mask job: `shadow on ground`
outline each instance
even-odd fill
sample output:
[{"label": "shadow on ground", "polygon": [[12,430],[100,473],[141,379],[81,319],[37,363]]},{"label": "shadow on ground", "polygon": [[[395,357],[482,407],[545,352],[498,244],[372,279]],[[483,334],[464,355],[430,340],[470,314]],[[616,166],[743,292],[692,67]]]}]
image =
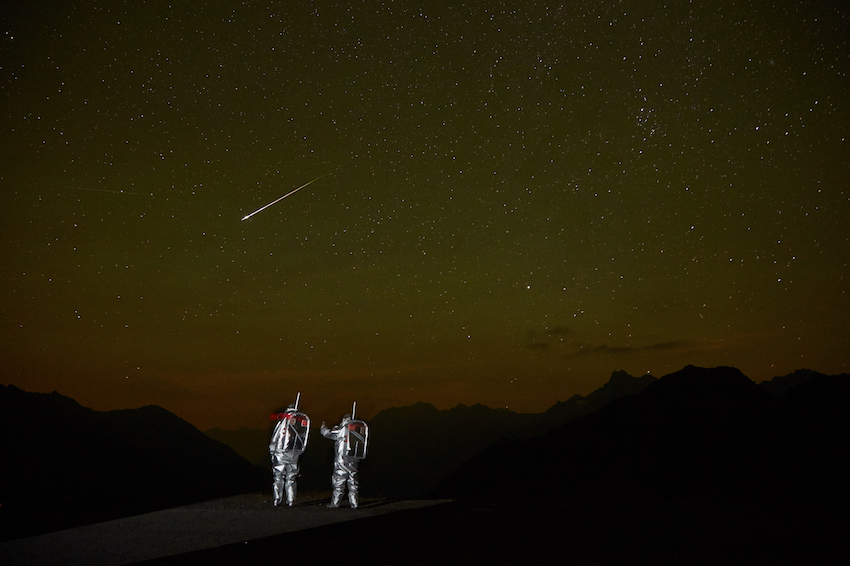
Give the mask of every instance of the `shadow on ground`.
[{"label": "shadow on ground", "polygon": [[144,566],[259,564],[285,556],[287,562],[357,564],[677,564],[850,563],[850,550],[844,525],[823,516],[814,516],[805,509],[773,510],[667,504],[663,506],[637,505],[614,507],[577,506],[545,511],[522,510],[457,502],[379,516],[144,562]]}]

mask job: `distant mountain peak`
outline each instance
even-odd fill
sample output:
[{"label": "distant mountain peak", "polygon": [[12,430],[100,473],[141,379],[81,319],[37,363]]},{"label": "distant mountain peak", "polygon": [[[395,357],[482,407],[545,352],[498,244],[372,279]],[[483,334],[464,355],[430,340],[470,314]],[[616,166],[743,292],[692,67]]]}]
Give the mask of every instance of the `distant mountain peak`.
[{"label": "distant mountain peak", "polygon": [[600,391],[610,398],[619,397],[632,394],[637,393],[649,384],[658,379],[650,374],[645,374],[639,377],[633,376],[623,370],[613,371],[608,382],[603,385]]},{"label": "distant mountain peak", "polygon": [[708,368],[689,365],[680,370],[664,376],[647,388],[654,395],[674,396],[683,399],[693,399],[705,403],[717,402],[724,403],[742,399],[764,398],[766,392],[735,367],[723,366]]},{"label": "distant mountain peak", "polygon": [[708,368],[691,365],[687,365],[683,369],[665,376],[660,379],[663,381],[681,381],[715,383],[719,382],[736,383],[753,383],[750,379],[737,368],[728,366],[720,366],[712,368]]},{"label": "distant mountain peak", "polygon": [[824,376],[815,370],[805,369],[798,369],[791,373],[783,376],[777,376],[770,380],[760,383],[761,387],[776,397],[784,397],[791,388],[805,383],[815,378]]},{"label": "distant mountain peak", "polygon": [[619,370],[612,372],[608,382],[604,386],[610,385],[615,387],[624,384],[631,384],[636,380],[640,380],[651,374],[645,374],[639,377],[633,376],[624,370]]},{"label": "distant mountain peak", "polygon": [[617,370],[612,372],[609,382],[613,382],[625,380],[630,380],[636,378],[624,370]]}]

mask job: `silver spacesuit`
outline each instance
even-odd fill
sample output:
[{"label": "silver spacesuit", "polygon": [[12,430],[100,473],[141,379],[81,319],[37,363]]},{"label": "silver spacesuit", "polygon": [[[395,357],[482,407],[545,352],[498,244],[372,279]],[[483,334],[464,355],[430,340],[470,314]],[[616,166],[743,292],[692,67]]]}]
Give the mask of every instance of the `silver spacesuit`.
[{"label": "silver spacesuit", "polygon": [[368,438],[368,427],[364,421],[354,419],[348,414],[343,417],[341,423],[329,430],[322,422],[321,429],[321,435],[335,441],[334,466],[332,480],[332,498],[329,507],[339,507],[347,483],[349,500],[351,508],[357,508],[359,487],[358,471],[359,461],[365,457]]},{"label": "silver spacesuit", "polygon": [[274,479],[273,485],[274,493],[274,506],[281,505],[285,493],[287,503],[290,507],[294,505],[297,488],[296,478],[299,474],[299,458],[306,448],[309,435],[310,422],[309,417],[297,410],[297,403],[288,407],[285,412],[272,416],[277,418],[277,423],[275,427],[269,447],[272,462]]}]

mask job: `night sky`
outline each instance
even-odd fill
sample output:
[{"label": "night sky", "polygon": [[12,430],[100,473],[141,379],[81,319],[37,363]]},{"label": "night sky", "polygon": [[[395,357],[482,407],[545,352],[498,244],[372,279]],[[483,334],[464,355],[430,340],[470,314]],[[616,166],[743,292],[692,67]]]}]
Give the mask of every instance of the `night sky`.
[{"label": "night sky", "polygon": [[[0,177],[2,232],[0,382],[31,391],[58,391],[100,411],[158,404],[202,428],[268,425],[268,412],[302,393],[305,410],[315,419],[336,420],[356,399],[363,415],[424,400],[442,408],[477,403],[531,413],[602,386],[615,370],[660,376],[688,365],[733,365],[757,382],[807,367],[825,373],[850,372],[850,87],[850,11],[843,2],[687,1],[466,2],[332,2],[44,1],[4,2],[2,13]],[[307,187],[243,221],[243,217],[314,179]]]}]

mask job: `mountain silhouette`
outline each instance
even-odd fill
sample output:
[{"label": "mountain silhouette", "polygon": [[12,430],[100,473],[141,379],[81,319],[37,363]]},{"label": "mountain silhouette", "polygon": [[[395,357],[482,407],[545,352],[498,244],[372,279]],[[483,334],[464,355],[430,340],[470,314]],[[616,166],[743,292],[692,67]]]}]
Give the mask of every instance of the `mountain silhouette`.
[{"label": "mountain silhouette", "polygon": [[[244,427],[234,430],[215,428],[204,431],[206,435],[215,440],[229,446],[240,455],[253,464],[264,467],[270,465],[270,458],[268,446],[273,430],[273,424],[266,430]],[[308,445],[312,449],[313,434],[311,435]]]},{"label": "mountain silhouette", "polygon": [[565,402],[558,402],[544,413],[543,421],[547,424],[547,428],[556,428],[573,419],[595,412],[613,400],[639,393],[658,379],[649,373],[638,377],[632,376],[623,370],[613,372],[608,382],[587,396],[575,395]]},{"label": "mountain silhouette", "polygon": [[539,415],[520,414],[504,409],[493,409],[479,404],[471,406],[459,405],[449,410],[439,411],[430,404],[420,403],[411,406],[384,410],[370,421],[370,453],[364,464],[368,464],[368,469],[362,469],[361,480],[365,488],[371,487],[388,496],[411,498],[427,497],[439,483],[461,464],[494,443],[505,437],[522,437],[532,433]]},{"label": "mountain silhouette", "polygon": [[826,376],[816,371],[805,369],[800,369],[790,374],[775,377],[771,380],[762,382],[759,385],[764,388],[776,397],[784,397],[790,388],[795,386],[804,384],[814,378],[821,378]]},{"label": "mountain silhouette", "polygon": [[137,409],[100,412],[81,406],[74,400],[54,392],[50,394],[30,393],[9,385],[0,387],[0,449],[4,462],[0,472],[0,520],[4,539],[159,509],[261,489],[267,485],[269,472],[252,465],[227,446],[211,439],[191,425],[161,407],[148,406]]},{"label": "mountain silhouette", "polygon": [[[848,501],[847,479],[850,467],[845,456],[850,428],[847,406],[850,381],[846,375],[831,377],[811,374],[809,381],[790,387],[781,399],[754,383],[734,367],[704,368],[689,366],[654,382],[641,393],[613,401],[598,411],[530,440],[503,440],[461,466],[438,488],[438,495],[500,504],[550,507],[568,504],[618,504],[640,502],[748,502],[754,506],[777,500],[800,502]],[[509,478],[495,471],[504,469],[507,461],[515,473]]]},{"label": "mountain silhouette", "polygon": [[[370,440],[369,455],[361,464],[361,489],[364,493],[395,498],[417,498],[430,496],[435,488],[456,468],[489,446],[505,438],[530,438],[562,425],[570,420],[593,412],[615,399],[639,392],[658,379],[648,374],[636,378],[623,371],[615,371],[607,383],[587,396],[576,395],[540,414],[522,414],[504,409],[494,409],[478,404],[470,406],[460,405],[448,410],[439,410],[428,402],[383,410],[370,420]],[[227,444],[251,462],[264,467],[269,467],[268,444],[272,429],[264,430],[242,428],[236,431],[213,429],[206,432],[210,437]],[[327,490],[332,460],[332,447],[312,430],[309,448],[302,457],[302,475],[299,481],[299,489]]]},{"label": "mountain silhouette", "polygon": [[[330,487],[330,480],[333,463],[334,444],[321,436],[317,423],[313,422],[309,434],[308,447],[299,459],[300,469],[300,476],[298,480],[298,488],[300,492],[317,491],[328,491]],[[204,433],[211,438],[229,446],[237,453],[253,464],[263,469],[271,470],[271,462],[268,447],[273,431],[275,422],[271,423],[265,430],[243,427],[234,431],[218,428],[210,429]],[[271,491],[271,478],[263,489],[267,491]],[[367,471],[369,465],[365,464]]]}]

